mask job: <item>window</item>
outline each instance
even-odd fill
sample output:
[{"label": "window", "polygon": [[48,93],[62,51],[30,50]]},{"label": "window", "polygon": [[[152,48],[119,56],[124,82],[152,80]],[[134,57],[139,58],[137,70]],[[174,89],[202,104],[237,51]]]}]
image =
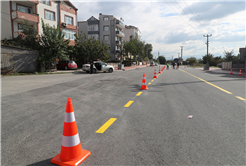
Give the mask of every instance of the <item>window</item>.
[{"label": "window", "polygon": [[50,5],[50,0],[39,0],[39,2],[47,5]]},{"label": "window", "polygon": [[98,31],[98,24],[91,24],[93,25],[88,25],[88,31]]},{"label": "window", "polygon": [[105,40],[109,40],[109,35],[104,35],[103,39]]},{"label": "window", "polygon": [[104,26],[103,29],[103,31],[109,31],[109,26]]},{"label": "window", "polygon": [[108,17],[104,17],[103,19],[104,21],[108,21],[110,19]]},{"label": "window", "polygon": [[65,22],[68,24],[73,25],[73,18],[68,16],[65,16]]},{"label": "window", "polygon": [[74,40],[77,38],[73,35],[77,33],[74,31],[69,30],[65,29],[63,29],[63,33],[65,34],[64,38],[67,39]]},{"label": "window", "polygon": [[55,13],[50,11],[45,10],[45,19],[53,20],[54,22],[55,18]]},{"label": "window", "polygon": [[23,28],[22,24],[19,24],[18,22],[18,30],[22,31],[23,29]]},{"label": "window", "polygon": [[93,39],[98,40],[98,36],[99,38],[98,34],[89,34],[88,37],[88,39]]},{"label": "window", "polygon": [[17,5],[17,10],[25,13],[31,13],[31,8],[19,5]]}]

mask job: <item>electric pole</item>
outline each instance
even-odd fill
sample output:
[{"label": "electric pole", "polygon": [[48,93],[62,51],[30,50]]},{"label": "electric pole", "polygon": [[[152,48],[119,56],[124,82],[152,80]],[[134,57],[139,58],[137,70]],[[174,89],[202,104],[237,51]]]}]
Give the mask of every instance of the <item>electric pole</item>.
[{"label": "electric pole", "polygon": [[180,46],[181,48],[181,58],[182,60],[183,51],[183,47],[185,46]]},{"label": "electric pole", "polygon": [[202,36],[207,37],[207,42],[204,43],[207,45],[207,70],[209,70],[208,56],[208,50],[209,44],[208,37],[211,37],[213,35],[211,34],[209,35],[204,35]]},{"label": "electric pole", "polygon": [[178,57],[179,59],[179,54],[181,53],[178,53]]},{"label": "electric pole", "polygon": [[146,47],[146,64],[147,66],[147,61],[148,57],[147,59],[148,55],[148,47]]},{"label": "electric pole", "polygon": [[159,60],[159,51],[158,54],[158,63],[160,63]]}]

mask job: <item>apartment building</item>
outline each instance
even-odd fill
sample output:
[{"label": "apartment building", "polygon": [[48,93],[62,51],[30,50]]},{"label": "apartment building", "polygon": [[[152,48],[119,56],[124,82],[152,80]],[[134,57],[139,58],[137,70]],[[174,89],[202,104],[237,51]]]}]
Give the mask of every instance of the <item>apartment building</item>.
[{"label": "apartment building", "polygon": [[125,41],[130,41],[130,37],[133,36],[134,37],[138,37],[140,41],[141,39],[141,33],[138,27],[136,27],[131,25],[127,26],[126,24],[124,31],[125,35]]},{"label": "apartment building", "polygon": [[22,31],[22,21],[27,20],[29,25],[37,29],[38,35],[42,35],[42,24],[41,20],[43,19],[44,23],[49,25],[53,27],[53,26],[57,27],[58,24],[65,29],[62,30],[65,34],[65,39],[70,39],[70,45],[74,45],[74,38],[75,40],[74,34],[78,33],[77,18],[77,9],[70,1],[66,0],[53,1],[47,0],[37,0],[15,1],[1,1],[1,40],[6,39],[12,39],[18,36]]},{"label": "apartment building", "polygon": [[86,21],[79,21],[78,23],[79,29],[79,33],[80,35],[81,31],[87,35],[89,39],[90,38],[96,39],[109,45],[110,49],[109,53],[111,57],[111,60],[120,60],[120,56],[119,54],[120,52],[123,48],[123,41],[125,36],[123,31],[125,26],[124,25],[122,19],[118,19],[116,18],[112,15],[103,15],[101,12],[98,19],[93,16],[91,17]]}]

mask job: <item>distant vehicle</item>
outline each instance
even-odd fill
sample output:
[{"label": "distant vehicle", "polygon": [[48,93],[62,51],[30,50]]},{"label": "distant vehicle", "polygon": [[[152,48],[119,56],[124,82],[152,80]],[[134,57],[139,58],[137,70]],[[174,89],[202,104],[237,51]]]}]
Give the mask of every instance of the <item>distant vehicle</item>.
[{"label": "distant vehicle", "polygon": [[158,63],[155,63],[155,66],[158,66]]},{"label": "distant vehicle", "polygon": [[[94,62],[93,69],[93,73],[95,73],[99,71],[112,73],[114,71],[114,67],[110,65],[107,65],[106,63],[98,61],[94,61],[93,64]],[[82,66],[82,70],[87,72],[88,74],[90,71],[90,64],[85,64]]]},{"label": "distant vehicle", "polygon": [[150,62],[150,66],[154,66],[154,62]]},{"label": "distant vehicle", "polygon": [[222,68],[222,63],[217,64],[218,67],[221,68]]},{"label": "distant vehicle", "polygon": [[77,69],[77,65],[74,61],[70,60],[65,60],[67,61],[59,61],[57,65],[57,69],[66,69],[64,70],[73,69]]}]

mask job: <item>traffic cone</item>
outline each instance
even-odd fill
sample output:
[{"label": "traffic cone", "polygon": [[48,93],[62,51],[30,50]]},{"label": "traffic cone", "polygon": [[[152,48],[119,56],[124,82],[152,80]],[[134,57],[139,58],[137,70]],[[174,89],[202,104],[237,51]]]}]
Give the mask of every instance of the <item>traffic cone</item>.
[{"label": "traffic cone", "polygon": [[242,76],[241,72],[241,68],[238,75],[238,76]]},{"label": "traffic cone", "polygon": [[62,143],[61,148],[61,152],[53,158],[51,159],[51,163],[59,165],[74,166],[76,166],[83,162],[90,154],[91,156],[91,152],[86,150],[82,149],[78,132],[75,118],[72,103],[71,98],[68,98],[66,107],[64,123],[63,132]]},{"label": "traffic cone", "polygon": [[141,86],[140,90],[148,90],[148,88],[146,84],[146,79],[145,74],[144,72],[142,82],[142,86]]},{"label": "traffic cone", "polygon": [[157,77],[156,73],[156,69],[155,68],[154,77],[152,78],[156,79]]},{"label": "traffic cone", "polygon": [[159,65],[159,73],[157,74],[161,74],[160,67]]},{"label": "traffic cone", "polygon": [[231,71],[230,74],[233,74],[233,71],[231,67]]},{"label": "traffic cone", "polygon": [[194,66],[193,67],[194,69]]}]

